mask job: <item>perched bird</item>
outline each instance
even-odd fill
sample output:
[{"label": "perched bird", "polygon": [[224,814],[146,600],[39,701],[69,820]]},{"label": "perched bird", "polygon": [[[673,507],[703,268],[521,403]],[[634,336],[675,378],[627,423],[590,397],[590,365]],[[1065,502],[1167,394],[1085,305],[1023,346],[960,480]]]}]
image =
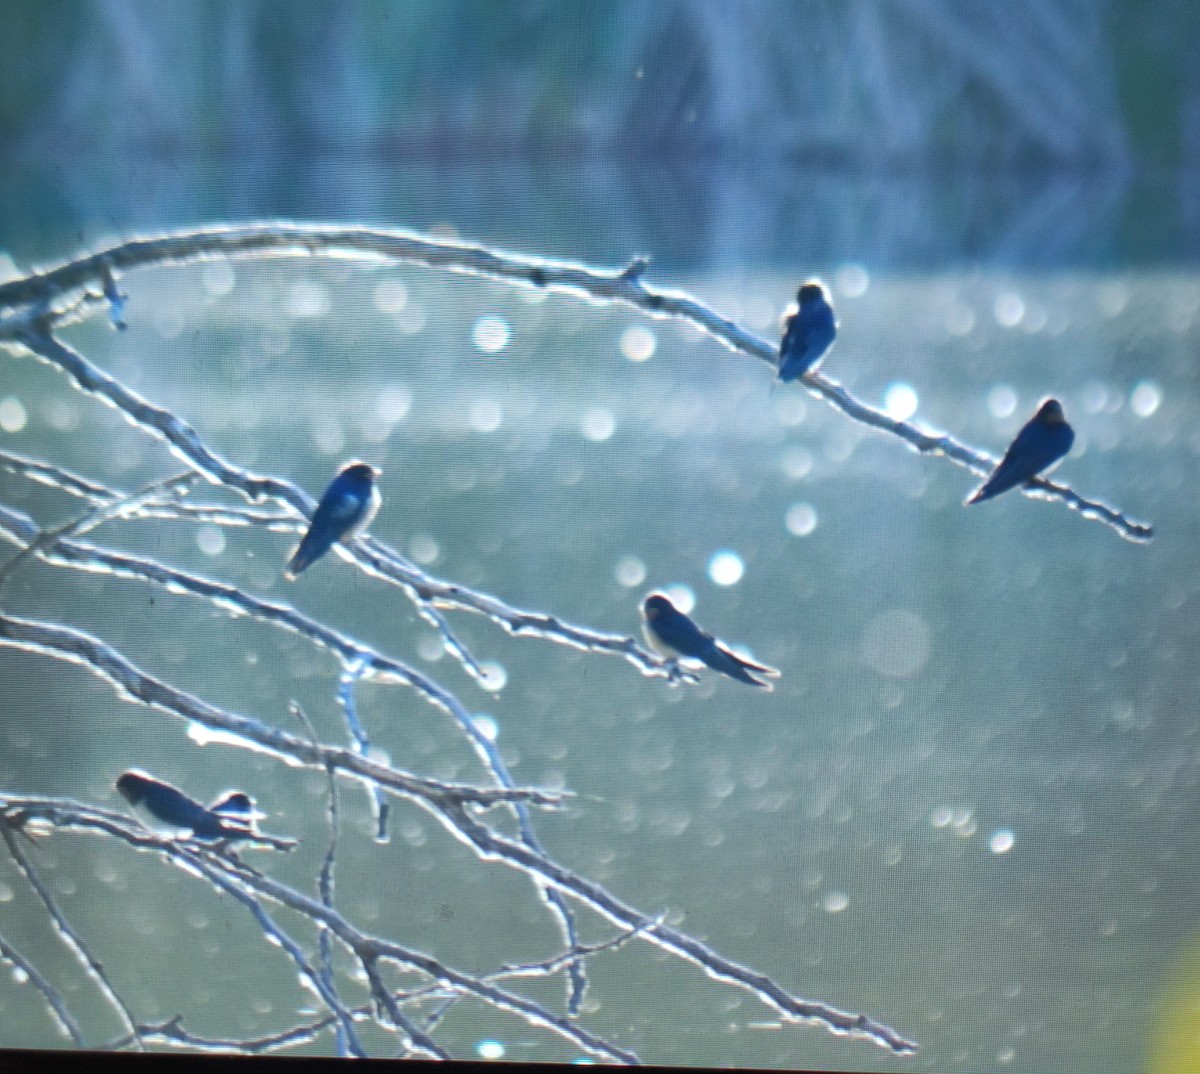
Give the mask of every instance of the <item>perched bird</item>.
[{"label": "perched bird", "polygon": [[266,816],[256,809],[253,799],[245,792],[231,791],[219,796],[210,806],[206,807],[171,785],[137,769],[124,772],[116,781],[116,789],[132,805],[142,807],[155,818],[169,827],[189,833],[192,838],[205,842],[249,840],[285,849],[295,845],[295,841],[265,835],[259,832],[256,821]]},{"label": "perched bird", "polygon": [[837,323],[824,286],[819,281],[810,280],[800,287],[794,312],[787,316],[780,345],[778,379],[783,382],[795,380],[816,366],[834,343],[837,331]]},{"label": "perched bird", "polygon": [[723,643],[701,629],[690,617],[676,609],[667,596],[659,592],[652,592],[644,599],[641,610],[644,619],[643,632],[649,645],[664,656],[681,657],[700,661],[714,670],[746,683],[770,690],[774,689],[772,684],[755,677],[751,671],[770,678],[780,677],[777,669],[751,661],[735,654]]},{"label": "perched bird", "polygon": [[294,552],[285,571],[285,576],[291,581],[326,553],[339,540],[353,538],[366,529],[379,509],[381,498],[375,482],[380,473],[367,463],[351,462],[341,469],[324,492],[314,512],[308,530]]},{"label": "perched bird", "polygon": [[1049,398],[1043,401],[1034,415],[1019,432],[1008,448],[1002,460],[988,478],[964,502],[968,505],[987,500],[1024,483],[1051,467],[1069,453],[1074,440],[1074,432],[1066,421],[1061,403],[1057,399]]}]

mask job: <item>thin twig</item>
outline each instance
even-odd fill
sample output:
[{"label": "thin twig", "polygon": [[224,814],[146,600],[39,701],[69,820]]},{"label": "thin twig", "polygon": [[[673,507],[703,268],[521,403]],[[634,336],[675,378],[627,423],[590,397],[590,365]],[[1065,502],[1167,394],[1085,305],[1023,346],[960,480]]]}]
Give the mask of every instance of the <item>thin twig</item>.
[{"label": "thin twig", "polygon": [[[365,666],[361,660],[344,661],[336,693],[337,699],[349,731],[359,753],[369,757],[371,749],[370,739],[359,720],[354,688]],[[384,843],[388,842],[389,806],[387,798],[379,788],[373,787],[371,791],[372,808],[375,816],[377,842]],[[331,826],[336,820],[336,809],[331,805]]]},{"label": "thin twig", "polygon": [[[540,637],[581,650],[622,656],[645,675],[665,678],[672,682],[696,681],[696,677],[680,669],[677,663],[659,657],[629,636],[615,635],[579,627],[551,615],[514,608],[495,597],[427,575],[377,538],[364,537],[340,546],[340,551],[365,573],[400,587],[416,604],[421,614],[437,628],[440,622],[439,609],[454,608],[483,614],[514,635]],[[39,329],[22,332],[17,339],[28,351],[66,371],[82,391],[96,395],[125,414],[135,424],[168,443],[175,453],[211,482],[237,491],[252,500],[271,498],[295,511],[299,519],[307,519],[315,508],[315,501],[297,486],[278,477],[255,474],[232,464],[207,446],[194,428],[180,417],[145,400],[71,348]],[[446,647],[475,678],[483,678],[483,671],[452,634],[442,631]]]},{"label": "thin twig", "polygon": [[901,1055],[912,1054],[918,1049],[915,1042],[865,1014],[848,1012],[821,1002],[791,995],[772,979],[719,954],[700,941],[665,924],[657,924],[611,894],[607,889],[561,866],[519,842],[510,839],[479,824],[460,807],[432,810],[451,832],[471,845],[483,859],[499,861],[561,889],[610,921],[627,929],[639,929],[639,935],[656,946],[700,966],[708,975],[746,989],[791,1021],[811,1020],[836,1033],[864,1037]]},{"label": "thin twig", "polygon": [[[337,848],[340,830],[338,790],[334,771],[326,765],[325,773],[327,784],[327,824],[329,831],[329,842],[318,878],[318,891],[323,905],[334,909],[334,882]],[[333,934],[327,926],[321,925],[318,930],[318,950],[322,977],[328,990],[334,990]],[[345,1057],[352,1054],[351,1037],[340,1017],[336,1027],[336,1040],[339,1056]],[[290,711],[305,727],[314,746],[319,742],[314,726],[300,705],[293,700],[289,706]],[[382,791],[372,786],[375,797],[383,798]]]},{"label": "thin twig", "polygon": [[340,999],[332,980],[313,967],[295,940],[272,919],[246,883],[238,882],[246,875],[262,877],[257,871],[244,869],[235,881],[227,871],[213,866],[212,853],[178,842],[174,851],[180,861],[186,863],[219,890],[231,895],[251,911],[267,939],[272,940],[288,955],[337,1020],[340,1039],[345,1041],[348,1055],[361,1059],[367,1057],[353,1025],[353,1017]]},{"label": "thin twig", "polygon": [[27,824],[32,818],[56,828],[103,833],[141,849],[153,851],[193,875],[198,872],[237,898],[237,891],[283,905],[319,925],[328,926],[364,965],[386,959],[435,980],[447,991],[467,993],[486,1004],[555,1033],[590,1054],[614,1063],[637,1064],[638,1056],[607,1041],[534,1001],[506,990],[475,975],[459,971],[434,957],[392,941],[368,935],[351,925],[341,914],[314,898],[243,865],[235,859],[188,842],[162,837],[117,813],[65,799],[0,793],[0,818],[19,815]]},{"label": "thin twig", "polygon": [[[0,959],[10,962],[44,998],[55,1020],[64,1034],[69,1036],[78,1048],[85,1048],[86,1044],[82,1033],[60,992],[55,989],[35,965],[26,958],[0,934]],[[139,1034],[136,1025],[129,1040],[131,1044]]]},{"label": "thin twig", "polygon": [[51,918],[56,932],[95,983],[106,1000],[115,1010],[139,1050],[144,1051],[144,1044],[137,1035],[136,1022],[129,1008],[110,980],[104,968],[58,906],[53,896],[15,838],[15,828],[7,818],[0,817],[0,834],[7,846],[9,853]]},{"label": "thin twig", "polygon": [[487,806],[519,800],[551,807],[560,803],[564,794],[538,789],[477,787],[420,777],[361,756],[351,749],[326,745],[315,747],[305,740],[251,717],[228,712],[144,673],[109,645],[81,631],[51,623],[0,615],[0,644],[77,663],[114,685],[126,698],[211,729],[219,730],[288,762],[317,767],[331,766],[341,773],[375,783],[403,796],[417,799],[428,797]]},{"label": "thin twig", "polygon": [[136,514],[145,504],[159,500],[164,496],[173,497],[179,495],[201,478],[199,474],[189,471],[163,480],[154,481],[128,496],[104,503],[72,521],[41,533],[22,550],[0,566],[0,588],[2,588],[10,575],[26,558],[36,555],[65,538],[81,535],[107,522],[125,515]]},{"label": "thin twig", "polygon": [[[580,264],[523,256],[478,245],[436,240],[407,232],[280,223],[257,223],[240,226],[191,230],[157,237],[128,240],[102,252],[71,260],[55,268],[0,285],[0,306],[13,310],[0,324],[0,337],[20,342],[47,331],[35,327],[55,323],[48,307],[70,292],[103,285],[106,273],[230,258],[352,257],[367,261],[416,264],[634,307],[653,317],[683,319],[733,351],[755,358],[775,369],[778,349],[685,293],[652,289],[644,284],[645,258],[634,258],[627,267],[611,272]],[[854,420],[898,437],[922,453],[940,455],[979,475],[989,472],[995,460],[947,435],[931,436],[915,425],[895,420],[851,396],[840,384],[816,370],[803,377],[805,385]],[[1151,527],[1100,501],[1084,498],[1066,486],[1036,478],[1026,491],[1038,491],[1089,518],[1103,522],[1126,539],[1145,542],[1154,535]]]}]

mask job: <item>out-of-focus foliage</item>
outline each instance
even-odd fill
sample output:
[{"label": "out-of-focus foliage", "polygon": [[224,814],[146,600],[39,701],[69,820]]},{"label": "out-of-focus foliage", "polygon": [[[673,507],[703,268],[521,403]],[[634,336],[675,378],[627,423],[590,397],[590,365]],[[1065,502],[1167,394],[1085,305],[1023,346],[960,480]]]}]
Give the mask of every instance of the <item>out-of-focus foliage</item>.
[{"label": "out-of-focus foliage", "polygon": [[325,143],[422,141],[431,151],[473,155],[503,144],[625,145],[638,154],[673,148],[764,146],[776,151],[821,155],[942,154],[958,158],[1042,157],[1055,160],[1119,161],[1131,142],[1159,155],[1172,152],[1196,18],[1187,3],[1158,3],[1131,15],[1094,0],[1025,0],[967,5],[924,0],[783,4],[768,0],[556,4],[531,0],[503,5],[470,0],[296,4],[273,0],[195,3],[101,0],[88,4],[6,6],[0,49],[8,82],[3,117],[10,134],[35,139],[55,130],[93,138],[207,145],[246,140],[268,145],[303,134]]},{"label": "out-of-focus foliage", "polygon": [[[1114,256],[1077,232],[1098,217],[1110,222],[1124,256],[1194,251],[1200,207],[1180,180],[1180,213],[1145,210],[1166,179],[1143,167],[1200,160],[1200,98],[1194,66],[1200,15],[1187,0],[1131,6],[1092,0],[1014,0],[968,4],[935,0],[858,0],[779,3],[768,0],[592,3],[348,0],[338,3],[231,0],[67,0],[52,5],[8,4],[0,12],[0,152],[7,176],[0,193],[17,212],[0,245],[36,258],[48,228],[58,228],[54,250],[116,231],[224,216],[352,216],[377,222],[491,224],[490,239],[541,245],[566,225],[595,235],[595,247],[574,253],[621,256],[628,238],[593,218],[615,203],[662,235],[656,257],[687,256],[679,237],[701,234],[715,256],[756,245],[782,260],[795,248],[787,225],[806,214],[832,242],[873,240],[877,257],[926,264],[950,254],[1077,261]],[[960,189],[963,170],[1013,187],[994,203],[1010,203],[1017,222],[978,219],[978,202]],[[881,188],[849,218],[834,202],[848,172]],[[510,231],[481,209],[501,201],[512,207]],[[993,243],[997,231],[1033,234],[1014,250]],[[796,183],[800,174],[825,176],[830,192]],[[1044,180],[1046,168],[1066,169],[1072,180]]]}]

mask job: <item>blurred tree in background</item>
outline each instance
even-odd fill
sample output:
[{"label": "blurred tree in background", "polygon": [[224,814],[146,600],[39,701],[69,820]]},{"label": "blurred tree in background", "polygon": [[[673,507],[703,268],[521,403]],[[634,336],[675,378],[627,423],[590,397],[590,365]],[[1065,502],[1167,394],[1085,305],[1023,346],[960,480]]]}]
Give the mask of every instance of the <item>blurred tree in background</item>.
[{"label": "blurred tree in background", "polygon": [[[658,257],[692,259],[694,235],[715,261],[747,248],[782,260],[794,256],[796,228],[823,247],[851,245],[889,262],[915,263],[956,256],[1045,261],[1192,253],[1200,226],[1200,204],[1184,179],[1200,161],[1200,88],[1194,63],[1200,12],[1187,0],[1132,6],[1097,0],[1012,0],[965,5],[934,0],[857,0],[780,5],[769,0],[590,3],[356,0],[296,4],[273,0],[76,0],[57,4],[17,3],[0,10],[0,147],[5,159],[3,245],[32,257],[128,228],[254,215],[349,217],[423,227],[451,220],[487,240],[544,244],[568,227],[592,239],[586,255],[623,257],[628,234],[659,234]],[[975,197],[967,173],[1007,187],[1006,197]],[[849,174],[862,194],[851,212],[838,195]],[[609,225],[623,217],[640,221],[626,233]],[[1096,238],[1095,218],[1114,225]]]}]

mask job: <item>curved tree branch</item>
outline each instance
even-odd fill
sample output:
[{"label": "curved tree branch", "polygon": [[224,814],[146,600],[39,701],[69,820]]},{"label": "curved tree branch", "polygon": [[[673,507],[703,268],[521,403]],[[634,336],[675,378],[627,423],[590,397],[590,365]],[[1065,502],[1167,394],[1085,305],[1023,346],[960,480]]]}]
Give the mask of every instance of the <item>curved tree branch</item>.
[{"label": "curved tree branch", "polygon": [[[232,258],[338,257],[422,265],[635,307],[650,316],[687,321],[733,351],[758,359],[773,368],[777,365],[777,345],[764,340],[682,292],[656,290],[644,284],[645,258],[635,258],[627,268],[608,272],[580,264],[523,256],[476,245],[438,240],[400,231],[279,223],[252,224],[185,231],[152,238],[135,239],[0,286],[0,308],[8,307],[9,315],[0,321],[0,339],[25,343],[45,334],[83,293],[96,292],[100,301],[112,275],[142,268]],[[931,435],[916,425],[896,420],[854,397],[834,380],[815,370],[803,376],[803,384],[853,420],[899,438],[921,453],[942,456],[980,476],[991,471],[997,460],[945,434]],[[1153,537],[1153,527],[1132,519],[1108,504],[1082,496],[1067,486],[1038,477],[1024,489],[1026,494],[1060,502],[1084,517],[1100,521],[1128,540],[1145,542]],[[258,494],[277,495],[278,489],[260,488]]]}]

